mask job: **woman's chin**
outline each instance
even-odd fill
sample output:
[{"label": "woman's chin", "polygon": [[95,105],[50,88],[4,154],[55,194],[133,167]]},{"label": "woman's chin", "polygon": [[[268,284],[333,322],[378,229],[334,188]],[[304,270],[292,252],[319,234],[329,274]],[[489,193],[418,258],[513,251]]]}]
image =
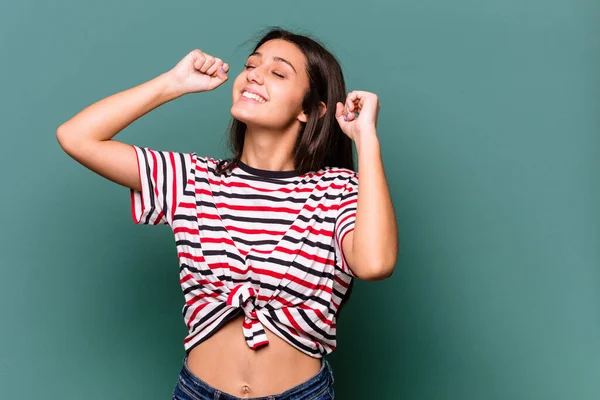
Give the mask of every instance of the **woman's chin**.
[{"label": "woman's chin", "polygon": [[250,112],[250,110],[245,110],[235,105],[230,110],[232,117],[243,123],[247,124],[259,124],[260,121],[258,120],[255,112]]}]

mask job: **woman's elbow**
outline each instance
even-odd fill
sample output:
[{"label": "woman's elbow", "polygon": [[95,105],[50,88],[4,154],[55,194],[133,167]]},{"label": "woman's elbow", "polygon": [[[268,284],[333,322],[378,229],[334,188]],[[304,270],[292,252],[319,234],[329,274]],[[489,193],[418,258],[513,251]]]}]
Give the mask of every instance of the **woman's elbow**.
[{"label": "woman's elbow", "polygon": [[389,278],[393,273],[395,269],[396,259],[386,262],[371,262],[368,268],[362,268],[360,273],[354,273],[358,278],[367,281],[380,281]]}]

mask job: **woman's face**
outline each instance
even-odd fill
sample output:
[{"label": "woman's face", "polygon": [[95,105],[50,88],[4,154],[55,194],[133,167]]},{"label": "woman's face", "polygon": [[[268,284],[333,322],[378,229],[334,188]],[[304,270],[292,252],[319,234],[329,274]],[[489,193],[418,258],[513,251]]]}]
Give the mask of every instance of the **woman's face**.
[{"label": "woman's face", "polygon": [[[302,100],[309,87],[305,56],[293,43],[279,39],[275,39],[266,42],[259,47],[256,52],[249,56],[243,70],[236,78],[233,85],[231,114],[235,118],[248,125],[266,128],[272,130],[285,129],[298,120],[306,122],[306,116],[302,111]],[[246,91],[253,92],[261,97],[257,99],[254,95],[249,95]]]}]

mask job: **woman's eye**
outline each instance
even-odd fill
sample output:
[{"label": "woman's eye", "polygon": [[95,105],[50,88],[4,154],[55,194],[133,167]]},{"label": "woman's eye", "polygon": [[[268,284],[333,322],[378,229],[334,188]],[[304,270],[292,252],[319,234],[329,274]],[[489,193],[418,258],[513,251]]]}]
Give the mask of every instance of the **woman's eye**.
[{"label": "woman's eye", "polygon": [[[251,65],[245,64],[244,63],[244,67],[247,69],[254,68],[256,67]],[[274,72],[272,73],[280,78],[285,78],[285,76],[281,74]]]}]

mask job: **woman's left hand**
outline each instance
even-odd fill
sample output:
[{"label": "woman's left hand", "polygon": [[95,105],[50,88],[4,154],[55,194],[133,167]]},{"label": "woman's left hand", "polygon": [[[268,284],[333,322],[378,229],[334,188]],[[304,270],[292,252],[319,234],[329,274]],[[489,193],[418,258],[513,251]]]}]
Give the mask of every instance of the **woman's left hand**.
[{"label": "woman's left hand", "polygon": [[[349,93],[344,105],[340,101],[336,105],[336,118],[343,132],[354,141],[358,140],[361,134],[374,134],[376,131],[377,120],[380,107],[378,96],[370,92],[356,90]],[[355,116],[355,112],[360,115]]]}]

